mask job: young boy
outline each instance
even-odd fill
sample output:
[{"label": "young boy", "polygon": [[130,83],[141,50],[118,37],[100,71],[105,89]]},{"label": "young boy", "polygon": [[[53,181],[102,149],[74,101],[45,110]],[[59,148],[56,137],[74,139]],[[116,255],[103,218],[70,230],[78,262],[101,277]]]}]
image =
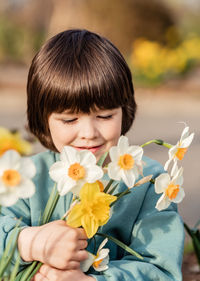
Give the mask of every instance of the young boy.
[{"label": "young boy", "polygon": [[[93,280],[104,281],[137,280],[154,281],[181,280],[181,268],[184,234],[182,222],[173,204],[166,210],[159,212],[155,207],[158,197],[154,190],[154,184],[146,183],[132,191],[130,196],[126,196],[114,206],[111,218],[107,224],[102,227],[99,231],[117,238],[142,255],[144,259],[140,260],[124,251],[111,242],[107,243],[110,253],[109,269],[101,274],[91,269],[86,275],[80,269],[80,262],[86,259],[87,237],[83,229],[68,227],[64,221],[59,220],[69,207],[72,199],[71,193],[60,198],[49,224],[38,226],[38,222],[47,202],[53,183],[49,176],[49,169],[52,164],[59,159],[59,154],[66,144],[79,150],[87,149],[94,153],[97,160],[112,146],[117,144],[118,138],[129,130],[134,120],[136,109],[131,73],[123,57],[114,45],[106,39],[94,33],[84,30],[69,30],[60,33],[49,40],[34,57],[29,72],[27,89],[28,101],[28,122],[30,130],[49,151],[32,156],[37,168],[37,173],[34,179],[37,191],[32,198],[25,200],[19,200],[16,205],[9,208],[3,208],[0,222],[1,242],[0,249],[3,251],[16,223],[15,217],[23,219],[19,228],[18,247],[21,257],[21,266],[35,260],[40,261],[44,264],[35,276],[33,280],[71,280]],[[160,164],[148,158],[144,158],[146,165],[144,169],[144,175],[153,174],[153,179],[164,171]],[[125,186],[121,181],[117,192],[124,190]],[[98,236],[96,240],[97,246],[101,243],[102,239]],[[92,251],[93,243],[87,249]]]}]

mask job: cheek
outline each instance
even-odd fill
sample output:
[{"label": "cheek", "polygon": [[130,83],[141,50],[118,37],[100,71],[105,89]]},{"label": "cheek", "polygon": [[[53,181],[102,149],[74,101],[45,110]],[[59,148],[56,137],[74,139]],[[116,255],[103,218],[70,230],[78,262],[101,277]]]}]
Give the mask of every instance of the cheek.
[{"label": "cheek", "polygon": [[116,145],[119,137],[120,137],[121,133],[121,123],[120,121],[122,120],[118,120],[118,122],[114,122],[110,124],[105,128],[104,129],[104,136],[106,140],[112,142],[113,146],[115,143]]}]

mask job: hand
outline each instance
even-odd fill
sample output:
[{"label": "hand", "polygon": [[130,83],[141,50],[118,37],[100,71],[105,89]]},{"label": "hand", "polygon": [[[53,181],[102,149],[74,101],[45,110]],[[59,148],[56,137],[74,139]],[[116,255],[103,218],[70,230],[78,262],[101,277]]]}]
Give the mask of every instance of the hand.
[{"label": "hand", "polygon": [[35,281],[93,281],[95,280],[93,277],[85,275],[80,269],[72,270],[61,270],[53,268],[47,265],[42,265],[40,269],[35,275],[32,280]]},{"label": "hand", "polygon": [[86,234],[84,230],[79,228],[73,228],[66,225],[66,222],[59,220],[41,226],[35,227],[30,227],[23,229],[20,233],[18,240],[18,246],[21,257],[26,261],[31,261],[36,260],[49,265],[58,269],[68,270],[75,269],[79,268],[81,261],[87,259],[88,255],[86,250],[84,250],[87,246],[87,238]]}]

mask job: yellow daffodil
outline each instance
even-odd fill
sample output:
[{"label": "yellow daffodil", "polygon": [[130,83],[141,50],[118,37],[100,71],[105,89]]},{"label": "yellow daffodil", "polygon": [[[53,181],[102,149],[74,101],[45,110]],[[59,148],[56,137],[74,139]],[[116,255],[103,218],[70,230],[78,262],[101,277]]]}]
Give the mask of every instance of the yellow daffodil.
[{"label": "yellow daffodil", "polygon": [[104,271],[107,269],[108,269],[109,255],[109,249],[105,248],[103,248],[107,242],[108,240],[107,238],[103,240],[99,247],[96,255],[92,254],[89,252],[88,252],[88,259],[80,263],[81,270],[84,272],[87,272],[92,265],[94,269],[99,272]]},{"label": "yellow daffodil", "polygon": [[22,158],[19,153],[14,150],[7,150],[0,158],[0,205],[6,206],[10,206],[16,203],[19,198],[26,198],[30,197],[34,194],[35,190],[35,185],[30,179],[35,175],[36,171],[35,167],[31,159],[26,157]]},{"label": "yellow daffodil", "polygon": [[181,135],[181,137],[177,144],[169,149],[169,159],[165,164],[164,169],[167,170],[172,160],[174,160],[175,166],[178,160],[182,160],[184,156],[194,137],[194,133],[193,133],[189,135],[189,127],[185,127]]},{"label": "yellow daffodil", "polygon": [[98,180],[102,178],[103,174],[102,168],[96,165],[96,159],[92,152],[85,150],[79,151],[69,146],[65,146],[62,151],[60,156],[60,160],[52,165],[49,172],[50,176],[57,183],[58,193],[62,196],[70,191],[74,193],[75,195],[79,195],[79,192],[81,188],[86,182],[93,183]]},{"label": "yellow daffodil", "polygon": [[110,204],[115,201],[118,197],[106,194],[100,190],[99,184],[96,182],[91,184],[87,183],[81,188],[80,195],[80,202],[75,205],[70,212],[67,219],[67,225],[74,227],[78,227],[82,226],[85,230],[87,234],[88,238],[90,238],[94,236],[100,226],[106,224],[110,217]]},{"label": "yellow daffodil", "polygon": [[142,161],[143,149],[139,146],[129,146],[128,139],[128,138],[124,136],[120,136],[117,146],[112,146],[109,152],[112,163],[111,161],[108,165],[108,174],[110,178],[116,180],[120,180],[122,179],[126,185],[130,188],[133,187],[135,182],[139,175],[140,174],[142,174]]},{"label": "yellow daffodil", "polygon": [[163,193],[161,197],[159,199],[156,205],[156,207],[159,211],[165,209],[169,206],[171,202],[177,203],[181,202],[185,195],[185,194],[184,190],[182,186],[183,182],[183,175],[182,177],[183,172],[183,168],[178,169],[176,165],[175,167],[171,173],[171,178],[169,174],[165,173],[162,174],[155,179],[155,192],[159,194],[159,193]]},{"label": "yellow daffodil", "polygon": [[8,130],[8,129],[1,127],[0,128],[0,156],[5,152],[8,150],[15,150],[21,154],[22,155],[27,155],[31,153],[32,149],[31,144],[27,141],[23,140],[18,132],[13,133]]}]

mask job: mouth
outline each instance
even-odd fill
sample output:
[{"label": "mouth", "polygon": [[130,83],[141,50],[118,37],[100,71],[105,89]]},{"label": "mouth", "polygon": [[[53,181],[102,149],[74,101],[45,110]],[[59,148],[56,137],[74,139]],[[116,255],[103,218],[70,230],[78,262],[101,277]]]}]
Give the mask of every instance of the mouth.
[{"label": "mouth", "polygon": [[103,145],[99,145],[97,146],[84,146],[78,147],[80,146],[74,146],[75,149],[80,150],[88,150],[92,152],[93,153],[94,153],[101,149]]}]

